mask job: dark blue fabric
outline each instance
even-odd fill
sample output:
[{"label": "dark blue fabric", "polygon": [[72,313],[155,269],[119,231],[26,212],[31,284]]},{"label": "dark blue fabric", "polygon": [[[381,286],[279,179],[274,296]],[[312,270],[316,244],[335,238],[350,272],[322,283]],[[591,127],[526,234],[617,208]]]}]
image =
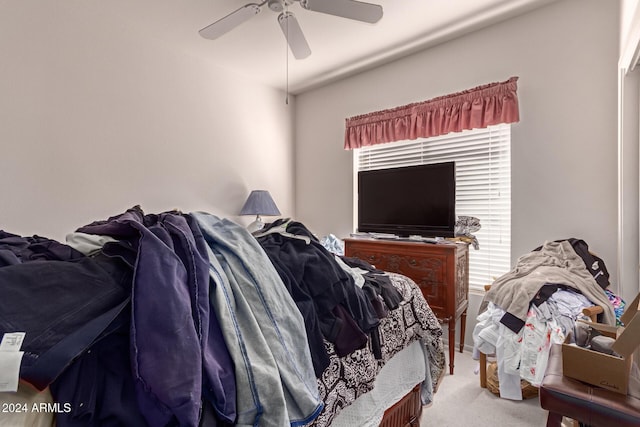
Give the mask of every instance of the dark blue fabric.
[{"label": "dark blue fabric", "polygon": [[525,326],[525,322],[512,314],[507,312],[503,316],[500,320],[500,323],[504,324],[508,328],[515,333],[519,333],[521,329]]},{"label": "dark blue fabric", "polygon": [[[91,234],[107,235],[119,239],[119,243],[106,243],[103,249],[105,254],[131,259],[132,249],[135,253],[132,299],[132,317],[130,333],[131,362],[139,408],[151,426],[164,426],[176,423],[182,426],[198,426],[204,378],[205,394],[217,388],[210,378],[216,375],[209,368],[227,373],[223,378],[228,382],[233,366],[212,366],[207,356],[203,357],[204,333],[210,333],[215,324],[210,322],[205,301],[208,279],[204,280],[203,272],[208,270],[208,263],[201,265],[205,258],[186,219],[180,213],[146,214],[137,206],[120,215],[82,227],[78,231]],[[214,347],[219,354],[224,341],[207,343],[207,351]],[[233,406],[223,397],[222,406],[233,417]],[[219,388],[233,387],[225,381]],[[206,371],[203,379],[203,366]]]},{"label": "dark blue fabric", "polygon": [[[287,231],[295,235],[299,235],[308,236],[311,240],[308,250],[312,251],[317,254],[317,258],[325,268],[334,271],[336,276],[340,278],[339,284],[336,288],[337,294],[341,296],[341,303],[348,311],[363,332],[368,333],[376,329],[379,324],[379,319],[370,303],[368,298],[362,290],[356,286],[352,277],[343,270],[336,261],[334,255],[324,248],[317,239],[304,224],[293,220],[287,227]],[[315,286],[321,286],[325,275],[312,268],[312,276],[306,276],[309,281],[315,282]]]},{"label": "dark blue fabric", "polygon": [[[336,345],[336,351],[339,356],[345,356],[366,344],[366,334],[377,328],[379,320],[365,293],[353,283],[353,279],[337,264],[333,255],[326,250],[303,224],[291,221],[287,227],[287,233],[309,237],[310,243],[276,233],[260,236],[257,240],[266,252],[303,316],[316,376],[320,376],[328,362],[326,350],[322,341],[323,337]],[[264,231],[281,224],[283,220],[279,220],[265,227]],[[351,321],[345,322],[345,316],[349,316]]]},{"label": "dark blue fabric", "polygon": [[39,236],[24,237],[1,230],[0,231],[0,267],[17,264],[29,261],[42,260],[53,260],[66,261],[84,258],[84,254],[67,245],[51,239]]},{"label": "dark blue fabric", "polygon": [[21,378],[43,390],[77,357],[84,352],[118,314],[128,297],[128,291],[116,277],[97,260],[84,257],[67,261],[38,259],[0,268],[0,335],[9,332],[26,332],[22,348],[24,352],[20,373]]},{"label": "dark blue fabric", "polygon": [[[140,207],[135,207],[120,215],[82,227],[78,231],[91,234],[106,235],[129,242],[130,246],[137,249],[137,257],[133,276],[131,333],[130,340],[131,362],[139,407],[150,425],[163,426],[176,422],[186,426],[197,426],[199,416],[202,378],[201,373],[201,353],[192,315],[191,298],[187,282],[186,268],[174,252],[172,239],[159,221],[157,216],[145,217]],[[119,255],[122,246],[105,244],[103,251],[108,255]]]},{"label": "dark blue fabric", "polygon": [[123,310],[110,326],[109,330],[84,354],[79,358],[51,384],[51,391],[55,402],[71,403],[71,411],[56,414],[56,423],[57,427],[88,427],[147,426],[146,420],[138,409],[135,393],[135,386],[130,367],[129,340],[130,310]]},{"label": "dark blue fabric", "polygon": [[[296,304],[304,319],[304,324],[313,364],[316,377],[320,377],[325,369],[330,365],[330,359],[324,343],[322,326],[319,318],[317,309],[312,296],[308,290],[298,284],[295,277],[290,273],[286,263],[281,260],[279,254],[279,246],[277,243],[273,246],[273,239],[259,239],[260,243],[274,266],[280,277]],[[326,334],[329,339],[335,342],[339,331],[342,329],[340,320],[332,315],[331,324],[325,322],[324,330],[330,329]]]},{"label": "dark blue fabric", "polygon": [[377,269],[367,262],[357,258],[344,256],[340,258],[349,266],[353,268],[359,268],[367,271],[363,276],[365,283],[363,288],[366,292],[369,289],[376,295],[382,298],[388,310],[395,310],[403,300],[402,296],[399,292],[393,285],[389,277],[381,270]]}]

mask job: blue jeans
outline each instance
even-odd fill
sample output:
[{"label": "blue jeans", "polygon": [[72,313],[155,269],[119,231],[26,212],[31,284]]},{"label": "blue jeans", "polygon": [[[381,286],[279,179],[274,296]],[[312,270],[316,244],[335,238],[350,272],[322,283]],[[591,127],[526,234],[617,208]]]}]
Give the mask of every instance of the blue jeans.
[{"label": "blue jeans", "polygon": [[256,240],[243,228],[233,222],[204,213],[193,213],[209,247],[210,274],[212,283],[211,296],[212,305],[216,310],[228,348],[235,362],[237,387],[238,425],[271,426],[294,426],[307,424],[317,417],[323,406],[320,400],[303,322],[303,318],[272,264]]}]

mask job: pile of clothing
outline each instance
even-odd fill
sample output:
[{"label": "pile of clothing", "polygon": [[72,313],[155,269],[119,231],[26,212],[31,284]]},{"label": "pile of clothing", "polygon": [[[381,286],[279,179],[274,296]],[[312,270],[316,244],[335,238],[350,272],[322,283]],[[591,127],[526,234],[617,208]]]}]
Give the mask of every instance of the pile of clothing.
[{"label": "pile of clothing", "polygon": [[481,226],[479,218],[471,216],[464,216],[460,215],[455,223],[454,232],[454,236],[470,244],[477,250],[479,249],[479,242],[476,236],[473,234],[481,229]]},{"label": "pile of clothing", "polygon": [[[286,219],[280,219],[253,233],[275,267],[298,307],[304,318],[315,371],[318,378],[329,365],[329,359],[323,338],[334,344],[337,355],[343,357],[366,345],[370,336],[376,358],[381,358],[378,330],[379,319],[386,317],[389,310],[397,308],[402,297],[385,274],[365,262],[353,258],[339,257],[328,251],[323,245],[302,223]],[[360,268],[360,273],[354,271],[352,267]]]},{"label": "pile of clothing", "polygon": [[328,363],[323,338],[333,343],[341,355],[367,345],[369,335],[375,337],[380,318],[403,299],[383,275],[368,265],[360,275],[347,265],[357,261],[344,259],[344,268],[302,224],[290,221],[269,225],[258,238],[231,221],[204,212],[145,214],[138,205],[121,214],[88,224],[68,235],[65,244],[41,236],[23,237],[0,230],[0,334],[24,332],[22,363],[19,368],[20,379],[40,390],[49,388],[55,402],[65,402],[56,418],[57,426],[114,425],[192,426],[209,425],[304,425],[313,421],[324,408],[316,380]]},{"label": "pile of clothing", "polygon": [[603,260],[591,253],[583,240],[574,238],[549,242],[520,257],[512,270],[495,281],[484,298],[473,334],[475,353],[496,354],[501,397],[516,400],[521,400],[521,378],[536,386],[541,383],[546,367],[551,344],[563,342],[570,332],[574,331],[576,320],[583,318],[582,309],[596,305],[604,308],[598,319],[602,323],[616,325],[616,311],[612,302],[621,300],[605,288],[609,287],[609,275]]}]

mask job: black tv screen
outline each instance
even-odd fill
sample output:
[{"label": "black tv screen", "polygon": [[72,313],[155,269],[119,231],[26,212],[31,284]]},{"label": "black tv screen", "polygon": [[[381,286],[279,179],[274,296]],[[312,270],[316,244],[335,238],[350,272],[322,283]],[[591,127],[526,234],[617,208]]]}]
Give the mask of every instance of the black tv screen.
[{"label": "black tv screen", "polygon": [[388,233],[403,236],[418,235],[426,237],[454,237],[455,219],[455,162],[441,163],[397,168],[362,171],[358,173],[358,232]]}]

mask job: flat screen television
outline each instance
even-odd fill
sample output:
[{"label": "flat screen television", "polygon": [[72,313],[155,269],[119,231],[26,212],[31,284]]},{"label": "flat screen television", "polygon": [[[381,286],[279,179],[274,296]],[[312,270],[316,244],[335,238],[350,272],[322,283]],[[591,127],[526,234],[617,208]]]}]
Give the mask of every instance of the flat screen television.
[{"label": "flat screen television", "polygon": [[358,232],[387,233],[403,237],[414,235],[429,237],[454,237],[456,216],[455,211],[455,162],[450,162],[386,169],[362,171],[358,172]]}]

